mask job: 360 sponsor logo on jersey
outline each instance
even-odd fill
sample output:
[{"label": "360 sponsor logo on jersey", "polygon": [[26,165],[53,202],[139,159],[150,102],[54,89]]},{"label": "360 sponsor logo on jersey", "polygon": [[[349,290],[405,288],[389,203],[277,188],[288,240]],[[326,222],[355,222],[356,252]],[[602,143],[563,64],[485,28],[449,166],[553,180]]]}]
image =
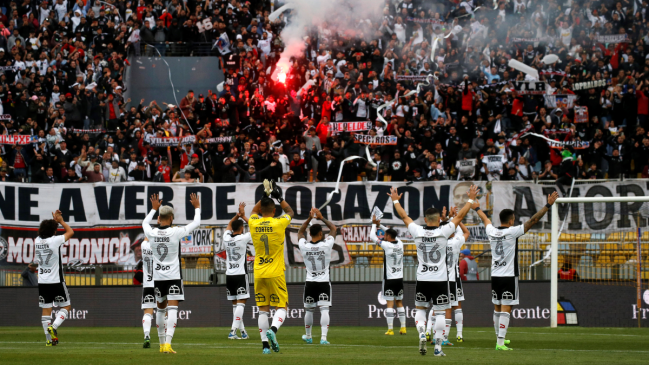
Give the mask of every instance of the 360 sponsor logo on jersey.
[{"label": "360 sponsor logo on jersey", "polygon": [[274,259],[273,258],[269,258],[265,259],[262,257],[260,257],[258,263],[260,265],[272,263]]}]

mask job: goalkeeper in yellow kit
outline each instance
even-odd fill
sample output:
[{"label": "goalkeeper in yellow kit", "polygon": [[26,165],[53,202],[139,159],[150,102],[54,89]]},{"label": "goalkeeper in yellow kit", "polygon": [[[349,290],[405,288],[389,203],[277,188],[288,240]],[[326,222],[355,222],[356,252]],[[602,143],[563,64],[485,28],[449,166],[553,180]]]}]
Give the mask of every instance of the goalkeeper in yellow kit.
[{"label": "goalkeeper in yellow kit", "polygon": [[[265,180],[264,185],[266,195],[254,206],[248,222],[255,250],[254,277],[254,287],[256,304],[259,308],[258,322],[263,348],[263,354],[270,354],[270,348],[279,353],[279,346],[276,336],[278,330],[285,320],[287,315],[288,295],[284,272],[285,268],[284,251],[285,231],[292,219],[294,212],[287,202],[283,200],[281,191],[278,186],[271,181]],[[273,199],[278,201],[285,214],[274,219],[276,207]],[[270,306],[277,307],[269,330],[269,322]]]}]

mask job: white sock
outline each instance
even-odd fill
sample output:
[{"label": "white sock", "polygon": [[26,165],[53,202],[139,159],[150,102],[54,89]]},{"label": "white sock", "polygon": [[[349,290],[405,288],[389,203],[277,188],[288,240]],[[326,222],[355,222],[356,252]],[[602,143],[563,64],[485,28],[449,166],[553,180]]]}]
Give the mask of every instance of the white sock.
[{"label": "white sock", "polygon": [[494,310],[493,319],[495,333],[498,337],[499,331],[499,324],[500,312],[498,312]]},{"label": "white sock", "polygon": [[166,308],[159,308],[157,309],[156,318],[156,323],[159,340],[160,344],[165,344],[166,342],[166,333],[165,328],[166,318]]},{"label": "white sock", "polygon": [[51,341],[51,337],[47,330],[50,325],[51,325],[51,316],[42,316],[41,320],[44,331],[46,338],[47,341]]},{"label": "white sock", "polygon": [[143,328],[144,336],[145,339],[149,337],[150,337],[150,333],[151,325],[153,317],[151,313],[145,313],[143,316],[142,324]]},{"label": "white sock", "polygon": [[280,309],[277,309],[272,322],[271,328],[273,328],[274,332],[277,332],[281,326],[284,322],[287,314],[286,309],[282,308],[278,308]]},{"label": "white sock", "polygon": [[171,344],[177,323],[177,316],[178,306],[168,306],[167,309],[166,332],[166,343]]},{"label": "white sock", "polygon": [[321,317],[320,321],[321,327],[321,340],[322,340],[326,341],[329,327],[330,319],[329,311],[329,307],[323,306],[320,307]]},{"label": "white sock", "polygon": [[235,307],[234,316],[231,331],[236,331],[241,326],[243,314],[244,312],[245,304],[241,303],[242,304],[237,304]]},{"label": "white sock", "polygon": [[238,306],[241,306],[242,310],[241,311],[241,319],[239,323],[239,330],[242,332],[240,333],[244,333],[246,332],[244,324],[244,319],[243,321],[245,310],[245,303],[239,303]]},{"label": "white sock", "polygon": [[444,341],[448,341],[448,338],[452,321],[452,319],[445,319],[444,337]]},{"label": "white sock", "polygon": [[431,309],[428,314],[428,319],[427,323],[426,332],[430,334],[432,333],[432,329],[435,323],[435,319],[434,310]]},{"label": "white sock", "polygon": [[260,311],[259,314],[258,321],[258,325],[260,330],[260,334],[262,342],[268,342],[267,335],[266,337],[266,332],[269,328],[269,322],[268,318],[269,316],[269,312]]},{"label": "white sock", "polygon": [[416,309],[415,319],[416,323],[416,327],[419,334],[425,333],[426,325],[426,310],[424,309]]},{"label": "white sock", "polygon": [[385,316],[387,321],[388,329],[388,330],[392,330],[393,328],[393,323],[395,315],[395,310],[392,308],[387,308],[385,311]]},{"label": "white sock", "polygon": [[306,335],[307,339],[312,337],[311,332],[312,334],[313,319],[313,315],[314,309],[312,308],[308,308],[306,309],[305,310],[305,318],[304,316],[305,326]]},{"label": "white sock", "polygon": [[443,336],[445,325],[445,311],[438,311],[435,315],[435,323],[433,329],[434,333],[435,349],[441,351],[441,345],[443,340]]},{"label": "white sock", "polygon": [[504,342],[509,325],[510,317],[510,313],[505,312],[501,312],[500,315],[500,319],[499,332],[497,340],[497,344],[500,346],[504,345]]},{"label": "white sock", "polygon": [[406,318],[405,309],[402,307],[397,307],[397,311],[401,326],[401,328],[406,328]]},{"label": "white sock", "polygon": [[52,326],[54,329],[58,329],[59,326],[64,322],[68,315],[68,311],[66,309],[62,308],[57,312],[56,317],[56,318]]},{"label": "white sock", "polygon": [[462,337],[463,323],[463,313],[462,309],[456,309],[455,312],[455,318],[457,334],[457,337]]}]

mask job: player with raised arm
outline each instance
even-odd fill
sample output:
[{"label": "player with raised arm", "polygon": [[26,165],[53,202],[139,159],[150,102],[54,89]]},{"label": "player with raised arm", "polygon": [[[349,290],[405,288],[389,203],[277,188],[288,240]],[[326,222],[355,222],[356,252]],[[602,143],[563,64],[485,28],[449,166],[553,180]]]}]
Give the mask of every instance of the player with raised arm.
[{"label": "player with raised arm", "polygon": [[[227,254],[226,285],[227,299],[232,301],[233,307],[233,320],[231,330],[228,335],[228,339],[249,339],[243,323],[243,318],[246,300],[250,298],[247,265],[247,246],[253,242],[250,233],[244,233],[244,227],[243,223],[247,220],[245,216],[245,203],[240,203],[238,212],[231,220],[228,224],[223,236],[223,243]],[[237,336],[237,329],[240,330],[241,337]]]},{"label": "player with raised arm", "polygon": [[391,188],[390,196],[394,204],[394,212],[401,218],[413,237],[417,246],[418,265],[415,302],[416,308],[416,314],[415,318],[417,330],[419,334],[419,352],[423,355],[427,354],[426,343],[426,310],[432,304],[436,317],[434,332],[435,347],[434,356],[446,356],[442,351],[442,346],[445,317],[445,311],[451,307],[448,269],[446,259],[447,254],[448,238],[455,233],[455,228],[467,214],[477,196],[478,190],[477,186],[472,185],[468,193],[469,199],[465,205],[449,223],[440,226],[440,212],[434,208],[428,208],[424,213],[426,226],[421,226],[415,223],[406,213],[399,201],[402,197],[395,188]]},{"label": "player with raised arm", "polygon": [[[279,346],[276,336],[278,330],[285,320],[287,315],[288,295],[284,273],[285,269],[284,251],[285,231],[294,216],[293,210],[283,198],[281,190],[272,181],[264,180],[265,195],[254,207],[249,219],[249,225],[255,251],[254,276],[254,286],[256,303],[259,308],[259,314],[258,321],[264,354],[270,354],[270,347],[274,352],[279,352]],[[278,201],[285,214],[275,219],[275,203],[271,197]],[[270,329],[268,320],[271,305],[277,307]]]},{"label": "player with raised arm", "polygon": [[[393,328],[393,322],[397,312],[401,325],[399,334],[406,335],[406,319],[405,310],[402,302],[404,293],[403,274],[403,265],[404,249],[403,242],[397,238],[398,234],[396,230],[392,229],[385,230],[385,240],[379,239],[376,233],[377,229],[380,225],[380,220],[373,216],[370,234],[370,240],[381,247],[384,251],[382,290],[383,296],[387,303],[387,308],[385,312],[385,316],[387,321],[388,329],[385,335],[394,335]],[[397,309],[395,310],[395,303]]]},{"label": "player with raised arm", "polygon": [[[142,224],[145,236],[149,240],[153,256],[154,269],[153,273],[154,287],[157,303],[156,323],[160,342],[160,353],[177,353],[170,347],[177,323],[178,307],[179,303],[184,300],[184,290],[181,267],[181,255],[180,242],[181,238],[188,235],[200,226],[201,213],[200,202],[196,194],[190,194],[190,201],[195,209],[193,221],[184,227],[172,227],[174,216],[174,209],[169,206],[162,206],[162,202],[155,193],[150,199],[152,208],[150,212],[145,218]],[[150,222],[159,210],[158,227],[152,229]]]},{"label": "player with raised arm", "polygon": [[514,226],[515,214],[512,209],[504,209],[499,214],[501,225],[495,228],[484,212],[480,208],[478,202],[474,202],[472,206],[484,223],[491,247],[492,261],[491,283],[492,287],[492,301],[494,305],[494,326],[497,337],[496,350],[513,350],[506,346],[510,342],[505,339],[509,324],[512,307],[519,304],[519,297],[518,278],[519,274],[518,259],[518,238],[531,229],[549,210],[559,196],[556,191],[547,196],[547,204],[543,207],[526,222],[520,225]]},{"label": "player with raised arm", "polygon": [[[449,277],[451,308],[446,310],[443,346],[449,346],[454,345],[448,339],[451,325],[453,312],[455,313],[457,336],[458,342],[463,342],[462,332],[463,324],[463,315],[461,307],[461,303],[464,299],[459,273],[458,262],[460,249],[469,237],[470,233],[464,224],[460,222],[456,229],[455,233],[449,238],[447,249],[447,261],[449,273]],[[434,311],[430,310],[428,319],[426,335],[428,339],[431,331],[436,321]],[[442,225],[456,214],[458,208],[451,208],[449,216],[446,216],[446,208],[444,208],[442,214]]]},{"label": "player with raised arm", "polygon": [[150,331],[155,307],[156,309],[156,304],[153,275],[153,252],[150,243],[146,237],[145,237],[141,245],[142,259],[138,265],[142,265],[142,281],[143,290],[142,295],[141,308],[144,312],[142,322],[144,334],[144,341],[143,348],[150,348]]},{"label": "player with raised arm", "polygon": [[[38,276],[39,306],[42,310],[42,317],[41,321],[46,338],[46,346],[54,346],[58,344],[58,337],[57,330],[65,320],[71,308],[70,298],[66,284],[62,265],[61,246],[73,236],[74,232],[64,220],[61,211],[52,212],[53,219],[44,220],[39,224],[38,237],[34,240],[35,250],[35,256],[38,262]],[[59,307],[54,323],[51,323],[53,303]],[[55,235],[59,224],[65,229],[64,235]]]},{"label": "player with raised arm", "polygon": [[[329,345],[327,338],[330,320],[329,309],[331,305],[332,291],[329,273],[332,252],[337,232],[336,226],[324,218],[318,209],[312,208],[309,216],[298,231],[298,245],[306,267],[306,279],[303,297],[305,312],[305,326],[306,334],[301,337],[308,344],[312,344],[312,335],[313,315],[315,308],[319,307],[321,315],[320,323],[321,327],[321,345]],[[315,224],[308,228],[312,241],[307,241],[305,232],[313,217],[325,223],[329,230],[329,235],[325,238],[321,225]]]}]

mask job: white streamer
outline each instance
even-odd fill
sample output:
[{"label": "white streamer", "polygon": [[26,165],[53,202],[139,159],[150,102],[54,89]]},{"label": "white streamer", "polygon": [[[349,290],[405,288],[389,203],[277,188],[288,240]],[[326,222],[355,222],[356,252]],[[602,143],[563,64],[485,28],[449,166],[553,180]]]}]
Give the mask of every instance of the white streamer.
[{"label": "white streamer", "polygon": [[334,191],[331,192],[326,195],[327,199],[325,202],[319,209],[320,210],[327,206],[332,199],[333,195],[337,193],[340,193],[339,186],[342,174],[342,171],[344,167],[345,162],[360,158],[364,158],[360,156],[351,156],[341,161],[338,177]]},{"label": "white streamer", "polygon": [[[430,85],[430,78],[432,77],[436,79],[438,78],[430,73],[426,78],[426,81],[418,84],[417,88],[418,89],[409,91],[408,93],[403,96],[407,97],[419,93],[422,86],[426,87]],[[389,123],[383,118],[381,111],[395,102],[394,100],[391,102],[385,103],[378,107],[377,110],[377,116],[378,120],[385,124],[386,127]],[[368,158],[369,156],[369,150],[368,152]]]}]

